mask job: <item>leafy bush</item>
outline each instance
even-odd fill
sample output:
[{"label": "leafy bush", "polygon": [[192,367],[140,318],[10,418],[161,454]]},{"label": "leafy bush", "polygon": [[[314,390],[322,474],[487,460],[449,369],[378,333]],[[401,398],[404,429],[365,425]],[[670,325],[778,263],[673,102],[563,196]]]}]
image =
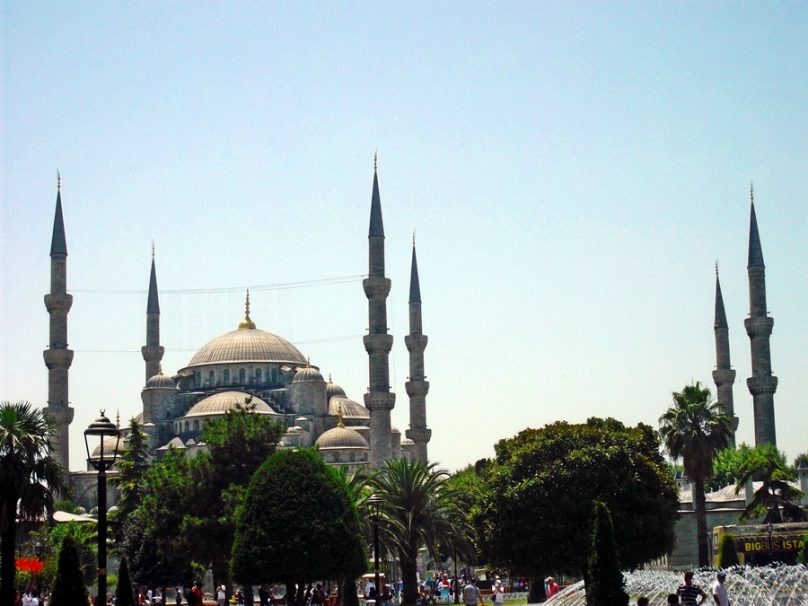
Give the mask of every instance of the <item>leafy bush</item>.
[{"label": "leafy bush", "polygon": [[725,569],[739,564],[736,543],[734,537],[731,533],[725,533],[722,537],[719,544],[719,550],[717,566],[721,569]]}]

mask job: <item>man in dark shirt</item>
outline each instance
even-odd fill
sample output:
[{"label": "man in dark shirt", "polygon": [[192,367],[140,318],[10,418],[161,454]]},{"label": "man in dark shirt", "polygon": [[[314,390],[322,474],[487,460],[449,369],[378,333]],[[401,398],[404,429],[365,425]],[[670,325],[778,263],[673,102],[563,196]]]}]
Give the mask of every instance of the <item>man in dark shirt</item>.
[{"label": "man in dark shirt", "polygon": [[699,586],[692,583],[693,575],[693,571],[686,571],[684,574],[684,584],[678,588],[677,593],[683,606],[698,606],[704,603],[707,598],[707,595]]}]

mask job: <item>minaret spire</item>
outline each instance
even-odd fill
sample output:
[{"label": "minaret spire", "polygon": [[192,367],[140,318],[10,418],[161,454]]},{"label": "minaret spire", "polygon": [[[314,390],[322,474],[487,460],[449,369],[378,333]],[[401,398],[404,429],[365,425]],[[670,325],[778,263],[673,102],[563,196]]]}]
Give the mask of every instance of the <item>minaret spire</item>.
[{"label": "minaret spire", "polygon": [[68,378],[74,352],[68,348],[67,333],[67,315],[71,308],[73,298],[66,290],[66,263],[67,251],[61,199],[61,178],[57,171],[57,195],[50,254],[51,262],[50,291],[43,299],[50,318],[49,347],[42,353],[48,370],[48,405],[43,412],[56,421],[58,427],[55,442],[54,455],[65,471],[69,472],[69,426],[73,419],[74,409],[69,406],[69,389]]},{"label": "minaret spire", "polygon": [[421,300],[415,244],[415,237],[413,233],[409,307],[409,333],[405,338],[405,343],[409,353],[409,361],[410,377],[405,386],[410,400],[410,427],[406,431],[406,437],[412,440],[415,445],[414,457],[424,463],[428,462],[427,445],[431,438],[431,430],[427,428],[426,419],[426,396],[429,390],[429,382],[425,380],[424,361],[424,351],[427,345],[428,337],[422,333],[422,321]]},{"label": "minaret spire", "polygon": [[755,432],[755,445],[776,444],[775,421],[773,395],[776,391],[778,382],[777,377],[772,375],[771,369],[770,338],[773,327],[773,318],[769,317],[766,302],[765,270],[754,204],[754,191],[750,185],[750,219],[748,269],[750,304],[750,313],[744,324],[751,343],[752,377],[747,379],[747,385],[753,397]]},{"label": "minaret spire", "polygon": [[160,363],[164,354],[164,348],[160,343],[160,313],[159,298],[156,274],[155,249],[154,241],[152,243],[152,255],[146,314],[146,345],[141,348],[142,355],[145,362],[145,382],[160,373]]},{"label": "minaret spire", "polygon": [[391,288],[391,282],[385,275],[384,234],[377,171],[377,156],[374,154],[374,171],[369,232],[369,275],[363,282],[363,289],[368,299],[369,311],[369,324],[368,333],[364,338],[364,345],[369,357],[369,388],[363,399],[370,412],[370,467],[377,468],[392,455],[391,423],[390,412],[395,406],[395,394],[390,391],[389,366],[389,353],[392,347],[393,337],[388,334],[386,300]]},{"label": "minaret spire", "polygon": [[714,328],[716,351],[716,368],[712,373],[717,389],[717,398],[724,411],[733,418],[733,425],[731,435],[731,445],[735,446],[735,432],[737,428],[738,420],[734,413],[733,384],[737,372],[731,368],[727,321],[718,270],[718,262],[716,262],[715,270],[716,277],[715,311]]}]

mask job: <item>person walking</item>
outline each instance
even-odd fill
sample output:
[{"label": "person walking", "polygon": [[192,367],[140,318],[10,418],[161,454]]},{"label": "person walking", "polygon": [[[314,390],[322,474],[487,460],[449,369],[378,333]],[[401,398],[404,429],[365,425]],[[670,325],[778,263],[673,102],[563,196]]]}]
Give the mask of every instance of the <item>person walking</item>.
[{"label": "person walking", "polygon": [[693,572],[689,570],[684,573],[684,584],[677,589],[677,594],[680,599],[682,606],[699,606],[704,603],[707,598],[707,594],[699,586],[692,583],[693,576]]},{"label": "person walking", "polygon": [[476,584],[476,580],[472,577],[464,587],[463,590],[463,594],[464,604],[467,606],[477,606],[480,600],[480,591]]},{"label": "person walking", "polygon": [[717,574],[717,578],[712,587],[712,594],[716,606],[730,606],[730,602],[728,595],[727,588],[725,584],[726,576],[726,571],[720,570]]},{"label": "person walking", "polygon": [[495,606],[503,606],[504,602],[504,589],[502,585],[501,580],[497,578],[492,589],[492,595],[491,599]]}]

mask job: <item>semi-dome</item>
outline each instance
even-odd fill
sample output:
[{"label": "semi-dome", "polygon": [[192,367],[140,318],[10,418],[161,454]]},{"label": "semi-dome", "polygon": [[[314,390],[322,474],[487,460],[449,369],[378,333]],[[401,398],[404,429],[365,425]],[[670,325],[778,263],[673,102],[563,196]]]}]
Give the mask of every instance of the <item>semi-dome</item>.
[{"label": "semi-dome", "polygon": [[176,385],[171,377],[163,374],[161,369],[159,373],[149,378],[146,384],[146,388],[155,389],[161,388],[166,389],[175,389]]},{"label": "semi-dome", "polygon": [[339,396],[346,397],[346,393],[342,387],[332,382],[330,374],[329,379],[326,388],[326,396],[328,401],[335,396]]},{"label": "semi-dome", "polygon": [[225,391],[214,394],[199,401],[189,410],[185,417],[204,416],[223,414],[240,406],[244,407],[245,405],[254,406],[254,412],[260,414],[277,415],[268,404],[261,399],[244,392],[236,391]]},{"label": "semi-dome", "polygon": [[370,420],[370,415],[369,410],[360,404],[344,396],[335,396],[329,400],[329,415],[340,416],[344,419],[349,420]]},{"label": "semi-dome", "polygon": [[[105,460],[109,459],[115,450],[119,456],[125,447],[124,440],[113,437],[103,439],[103,451]],[[93,451],[90,459],[100,459],[102,444],[99,444]],[[117,443],[117,449],[115,448]]]},{"label": "semi-dome", "polygon": [[322,450],[327,449],[344,449],[348,448],[355,449],[369,449],[367,442],[360,434],[353,430],[340,425],[325,432],[318,438],[315,444]]},{"label": "semi-dome", "polygon": [[324,382],[323,375],[319,372],[318,368],[307,363],[306,365],[298,369],[293,378],[293,383],[314,382]]}]

